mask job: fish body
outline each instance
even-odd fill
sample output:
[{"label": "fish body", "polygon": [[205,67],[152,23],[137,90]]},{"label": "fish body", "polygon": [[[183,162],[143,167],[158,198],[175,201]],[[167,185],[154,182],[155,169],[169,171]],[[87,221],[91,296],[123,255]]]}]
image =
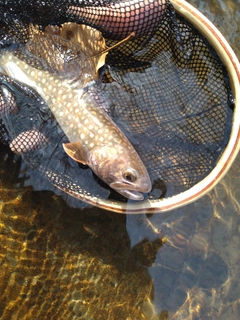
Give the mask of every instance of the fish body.
[{"label": "fish body", "polygon": [[142,200],[143,196],[142,192],[149,192],[151,189],[151,182],[147,171],[139,156],[127,138],[108,116],[97,105],[84,91],[81,87],[72,87],[70,79],[65,79],[47,71],[39,70],[29,65],[15,56],[12,52],[2,51],[0,58],[0,66],[5,73],[12,78],[35,89],[41,97],[45,100],[70,142],[62,145],[67,154],[80,163],[86,164],[95,172],[98,177],[119,193],[128,198],[135,200]]}]

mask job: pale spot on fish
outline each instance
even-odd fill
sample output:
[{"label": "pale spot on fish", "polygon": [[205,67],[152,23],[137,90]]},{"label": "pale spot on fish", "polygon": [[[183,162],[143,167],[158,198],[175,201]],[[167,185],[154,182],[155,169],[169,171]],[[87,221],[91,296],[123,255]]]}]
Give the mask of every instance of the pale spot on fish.
[{"label": "pale spot on fish", "polygon": [[89,147],[92,148],[94,147],[94,143],[90,143]]},{"label": "pale spot on fish", "polygon": [[72,116],[70,115],[68,115],[68,120],[71,120],[72,118]]},{"label": "pale spot on fish", "polygon": [[52,104],[53,102],[54,104],[58,102],[57,101],[53,96],[52,100]]},{"label": "pale spot on fish", "polygon": [[85,136],[82,132],[80,135],[81,139],[84,139],[85,137]]},{"label": "pale spot on fish", "polygon": [[87,125],[89,121],[88,119],[85,119],[84,122],[85,125]]},{"label": "pale spot on fish", "polygon": [[59,112],[59,116],[61,117],[65,114],[62,112],[63,111]]},{"label": "pale spot on fish", "polygon": [[89,125],[88,129],[89,127],[89,130],[91,130],[93,129],[93,125]]},{"label": "pale spot on fish", "polygon": [[115,142],[118,144],[121,144],[122,139],[118,138],[115,138]]},{"label": "pale spot on fish", "polygon": [[65,100],[67,96],[66,95],[65,93],[63,96],[62,94],[62,99]]},{"label": "pale spot on fish", "polygon": [[79,111],[79,108],[76,108],[75,111],[75,113],[79,113],[80,109]]},{"label": "pale spot on fish", "polygon": [[90,138],[94,138],[94,134],[92,133],[89,134]]},{"label": "pale spot on fish", "polygon": [[99,134],[102,134],[103,132],[102,128],[101,130],[100,128],[98,131]]}]

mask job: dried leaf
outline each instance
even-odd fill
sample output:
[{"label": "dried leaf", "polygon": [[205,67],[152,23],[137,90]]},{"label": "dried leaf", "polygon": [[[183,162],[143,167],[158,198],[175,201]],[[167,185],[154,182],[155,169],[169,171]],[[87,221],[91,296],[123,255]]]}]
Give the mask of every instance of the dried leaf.
[{"label": "dried leaf", "polygon": [[30,27],[31,40],[27,43],[26,47],[29,52],[42,60],[40,66],[44,69],[52,72],[71,80],[74,83],[79,80],[81,85],[83,87],[89,82],[99,78],[98,70],[104,65],[108,51],[112,49],[126,41],[135,34],[132,34],[112,47],[107,47],[105,40],[102,35],[102,33],[95,29],[85,25],[80,25],[73,23],[64,23],[61,28],[54,26],[47,26],[43,33],[39,28],[32,25]]},{"label": "dried leaf", "polygon": [[92,76],[95,80],[98,76],[97,75],[98,71],[105,63],[107,53],[109,49],[106,45],[105,39],[103,38],[102,33],[95,29],[85,25],[80,25],[73,23],[65,23],[60,30],[60,36],[65,39],[69,40],[80,47],[82,52],[90,59],[94,67],[95,73],[96,74]]},{"label": "dried leaf", "polygon": [[98,70],[105,64],[106,56],[110,50],[129,40],[129,39],[135,35],[134,32],[124,39],[120,41],[115,45],[111,47],[107,46],[104,38],[101,32],[93,28],[86,25],[81,24],[81,25],[74,23],[65,23],[61,28],[59,33],[61,37],[68,40],[77,45],[79,45],[82,51],[92,62],[95,72],[94,79],[98,78]]},{"label": "dried leaf", "polygon": [[[31,26],[31,40],[26,44],[26,48],[29,53],[33,55],[33,60],[35,63],[34,67],[49,71],[65,78],[76,84],[76,83],[80,82],[80,86],[83,87],[89,82],[97,78],[97,75],[93,64],[78,45],[60,36],[60,30],[58,27],[48,26],[44,33],[35,26]],[[27,57],[29,63],[31,57]]]}]

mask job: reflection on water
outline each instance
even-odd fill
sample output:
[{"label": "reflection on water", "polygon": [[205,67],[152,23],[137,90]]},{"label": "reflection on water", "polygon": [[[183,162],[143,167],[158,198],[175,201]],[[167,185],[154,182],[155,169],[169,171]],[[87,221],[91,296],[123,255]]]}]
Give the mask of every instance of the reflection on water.
[{"label": "reflection on water", "polygon": [[[62,199],[50,192],[34,192],[29,188],[18,188],[18,164],[6,155],[6,150],[1,149],[0,155],[1,190],[0,195],[0,319],[91,319],[95,320],[104,319],[134,320],[139,319],[153,320],[166,319],[188,320],[193,319],[240,319],[240,284],[238,277],[240,270],[240,215],[240,155],[236,160],[226,177],[206,196],[190,205],[171,212],[149,216],[123,216],[93,208],[81,210],[69,208]],[[238,1],[207,0],[203,1],[191,0],[190,2],[199,8],[225,35],[239,57],[240,34],[238,24],[240,12]]]},{"label": "reflection on water", "polygon": [[238,158],[226,177],[213,191],[203,198],[188,206],[169,213],[148,217],[143,224],[144,217],[127,216],[127,229],[133,246],[148,236],[154,242],[154,237],[165,236],[166,241],[157,254],[154,263],[147,269],[153,280],[154,288],[153,303],[155,312],[159,314],[163,309],[168,310],[169,319],[239,319],[239,288],[238,284],[239,264],[239,252],[238,247],[240,243],[239,234],[240,229],[239,181],[239,175],[240,171]]}]

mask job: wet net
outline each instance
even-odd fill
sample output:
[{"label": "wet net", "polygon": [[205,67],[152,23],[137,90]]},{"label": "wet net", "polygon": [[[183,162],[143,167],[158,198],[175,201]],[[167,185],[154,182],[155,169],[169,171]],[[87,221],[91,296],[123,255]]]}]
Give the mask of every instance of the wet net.
[{"label": "wet net", "polygon": [[[28,64],[44,70],[49,70],[47,63],[21,53],[31,40],[30,24],[38,25],[44,32],[46,25],[60,25],[67,22],[86,24],[101,31],[109,47],[133,32],[134,37],[108,53],[105,64],[99,71],[99,79],[88,84],[86,91],[99,107],[104,109],[125,134],[136,150],[148,170],[152,183],[152,191],[145,196],[145,200],[156,201],[176,195],[189,189],[206,177],[216,165],[228,143],[231,131],[234,104],[227,71],[213,48],[201,34],[192,25],[176,12],[170,2],[162,0],[141,0],[119,1],[112,0],[86,1],[12,1],[0,1],[1,28],[0,37],[1,52],[10,51],[17,55]],[[62,148],[62,143],[69,141],[46,103],[33,89],[14,80],[3,73],[0,76],[1,92],[0,109],[1,113],[0,128],[0,142],[9,145],[12,151],[19,153],[28,166],[65,192],[87,202],[98,204],[101,199],[124,202],[129,201],[115,192],[101,181],[88,167],[80,165],[69,157]],[[72,50],[73,60],[77,60],[78,53]],[[32,148],[29,153],[27,147],[30,143]],[[70,42],[73,35],[69,33],[68,38]],[[14,138],[19,144],[12,145]],[[59,73],[57,67],[52,72]],[[21,133],[21,140],[16,139]]]}]

